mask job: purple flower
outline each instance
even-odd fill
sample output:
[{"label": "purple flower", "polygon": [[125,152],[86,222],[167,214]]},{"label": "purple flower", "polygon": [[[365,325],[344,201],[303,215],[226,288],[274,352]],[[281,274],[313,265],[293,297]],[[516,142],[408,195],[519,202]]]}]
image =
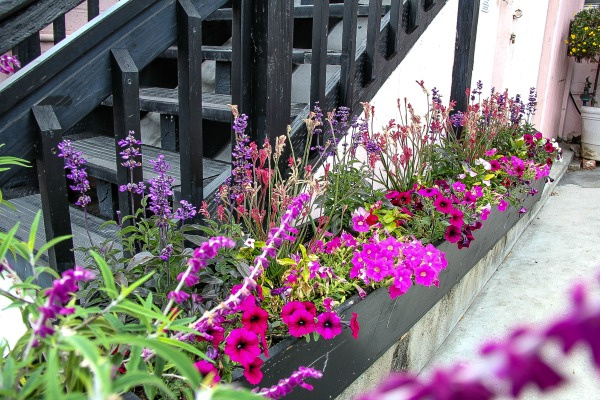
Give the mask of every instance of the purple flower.
[{"label": "purple flower", "polygon": [[154,213],[157,218],[157,226],[160,228],[166,228],[172,216],[169,199],[173,194],[172,187],[174,181],[173,177],[166,175],[170,167],[161,153],[156,160],[150,160],[154,171],[158,176],[150,180],[149,209]]},{"label": "purple flower", "polygon": [[65,140],[58,144],[58,148],[61,152],[57,156],[65,159],[65,167],[63,168],[70,170],[69,171],[66,177],[74,183],[70,186],[71,190],[81,193],[75,204],[83,208],[84,208],[91,202],[91,198],[85,193],[91,188],[87,177],[87,173],[84,166],[86,164],[86,160],[82,157],[82,153],[76,150],[72,147],[72,143],[68,140]]},{"label": "purple flower", "polygon": [[140,148],[135,146],[141,146],[142,142],[136,139],[134,135],[136,133],[130,130],[128,135],[125,139],[121,139],[118,144],[123,150],[119,153],[124,161],[120,164],[130,170],[142,165],[140,161],[136,161],[141,158]]},{"label": "purple flower", "polygon": [[230,198],[236,204],[242,201],[250,188],[252,184],[252,170],[253,166],[252,157],[253,150],[250,144],[250,138],[246,133],[248,116],[244,114],[238,115],[234,109],[234,116],[233,129],[235,133],[236,142],[232,151],[232,176],[227,180],[226,184],[230,186]]},{"label": "purple flower", "polygon": [[367,222],[367,218],[369,214],[363,207],[359,207],[352,215],[352,219],[353,229],[357,232],[369,232],[370,228]]},{"label": "purple flower", "polygon": [[194,218],[194,217],[197,213],[196,208],[188,202],[184,200],[180,201],[181,206],[175,212],[175,216],[174,214],[175,219],[177,219],[183,221]]},{"label": "purple flower", "polygon": [[21,66],[20,62],[19,61],[16,56],[12,56],[7,54],[3,54],[5,55],[0,56],[0,73],[6,74],[7,75],[16,71],[16,68],[20,68]]},{"label": "purple flower", "polygon": [[187,293],[182,291],[172,291],[167,295],[167,299],[175,301],[177,303],[181,303],[189,298],[191,296]]},{"label": "purple flower", "polygon": [[305,379],[310,378],[320,379],[322,376],[321,372],[311,368],[304,367],[300,367],[297,371],[293,372],[291,377],[280,380],[277,385],[275,385],[269,388],[265,388],[258,390],[254,390],[257,394],[270,399],[280,399],[293,391],[296,386],[300,386],[309,391],[313,389],[312,386],[304,382]]},{"label": "purple flower", "polygon": [[168,261],[173,253],[173,246],[170,244],[169,244],[164,248],[162,249],[160,253],[159,258],[164,261]]}]

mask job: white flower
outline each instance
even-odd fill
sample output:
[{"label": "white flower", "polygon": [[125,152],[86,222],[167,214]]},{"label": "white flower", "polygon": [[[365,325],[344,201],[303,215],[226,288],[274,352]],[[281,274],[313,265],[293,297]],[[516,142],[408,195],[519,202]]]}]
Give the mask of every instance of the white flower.
[{"label": "white flower", "polygon": [[248,248],[250,248],[254,249],[255,245],[255,239],[249,238],[244,242],[243,247]]}]

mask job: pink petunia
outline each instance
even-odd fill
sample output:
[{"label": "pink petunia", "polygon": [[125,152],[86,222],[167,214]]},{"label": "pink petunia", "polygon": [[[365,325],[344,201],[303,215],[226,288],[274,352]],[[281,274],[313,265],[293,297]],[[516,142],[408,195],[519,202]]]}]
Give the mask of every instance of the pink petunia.
[{"label": "pink petunia", "polygon": [[334,338],[342,332],[342,327],[340,317],[334,312],[324,312],[317,317],[316,332],[320,334],[324,339],[328,340]]},{"label": "pink petunia", "polygon": [[507,208],[508,207],[508,203],[503,199],[499,202],[498,207],[498,211],[504,212]]},{"label": "pink petunia", "polygon": [[434,204],[436,210],[440,212],[445,214],[449,213],[452,209],[452,202],[447,198],[440,194],[438,194],[435,199]]},{"label": "pink petunia", "polygon": [[352,336],[356,339],[358,339],[360,329],[360,325],[358,321],[358,316],[356,312],[353,312],[352,317],[350,323],[350,327],[352,332]]},{"label": "pink petunia", "polygon": [[296,310],[289,318],[287,323],[290,335],[297,337],[301,337],[311,333],[315,330],[315,326],[314,315],[313,315],[304,309],[300,310]]},{"label": "pink petunia", "polygon": [[446,240],[452,243],[457,243],[461,238],[461,232],[460,228],[454,225],[449,225],[446,230],[444,237]]},{"label": "pink petunia", "polygon": [[352,215],[352,219],[353,229],[357,232],[368,232],[370,228],[367,222],[367,218],[369,214],[363,207],[359,207]]},{"label": "pink petunia", "polygon": [[437,278],[437,274],[434,269],[425,264],[415,269],[415,283],[424,286],[432,286]]},{"label": "pink petunia", "polygon": [[301,302],[297,301],[293,301],[286,303],[283,307],[281,313],[281,317],[284,323],[287,325],[292,314],[298,310],[305,310],[304,306]]},{"label": "pink petunia", "polygon": [[260,355],[261,351],[257,334],[242,328],[231,330],[227,338],[224,352],[229,356],[232,361],[245,365],[250,364],[254,359]]},{"label": "pink petunia", "polygon": [[450,224],[455,226],[459,228],[463,226],[464,225],[464,221],[463,216],[464,218],[464,213],[458,209],[452,209],[449,214],[449,220]]},{"label": "pink petunia", "polygon": [[212,376],[212,385],[216,384],[216,383],[220,382],[220,378],[216,365],[206,360],[202,360],[195,363],[194,366],[200,373],[203,377]]},{"label": "pink petunia", "polygon": [[251,363],[244,365],[244,375],[249,383],[253,385],[257,385],[262,381],[263,375],[261,368],[265,361],[257,357]]},{"label": "pink petunia", "polygon": [[257,306],[255,306],[244,311],[242,317],[242,323],[244,328],[254,333],[262,335],[267,330],[268,326],[268,313],[263,309]]}]

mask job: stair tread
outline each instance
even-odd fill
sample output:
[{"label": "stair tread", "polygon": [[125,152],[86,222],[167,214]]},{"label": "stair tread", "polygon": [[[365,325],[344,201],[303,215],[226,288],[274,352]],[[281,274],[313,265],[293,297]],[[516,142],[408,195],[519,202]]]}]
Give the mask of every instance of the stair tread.
[{"label": "stair tread", "polygon": [[[41,198],[40,194],[34,194],[9,200],[9,202],[14,206],[15,210],[5,207],[1,209],[0,230],[7,232],[18,222],[21,224],[15,236],[22,241],[28,241],[30,228],[38,211],[42,209]],[[89,247],[90,243],[85,227],[85,219],[84,212],[79,208],[71,205],[70,210],[71,223],[73,234],[74,249],[80,248]],[[100,245],[108,239],[116,239],[118,227],[114,225],[110,225],[100,228],[105,221],[97,217],[88,214],[88,224],[92,240],[95,245]],[[46,242],[43,217],[37,231],[35,248],[38,249]],[[75,251],[76,262],[83,262],[85,255],[82,251]],[[47,261],[47,256],[44,256],[42,260]]]},{"label": "stair tread", "polygon": [[[87,161],[87,168],[89,175],[113,183],[117,183],[116,161],[115,146],[114,139],[106,136],[96,136],[94,137],[73,141],[73,147],[77,150],[82,152],[84,157]],[[142,145],[142,164],[144,180],[155,178],[157,175],[153,170],[149,160],[157,158],[159,154],[164,155],[165,159],[171,166],[169,173],[175,180],[174,185],[176,189],[181,185],[180,162],[180,157],[178,153],[168,151],[158,148],[150,146]],[[204,182],[205,186],[229,167],[229,163],[203,158]]]}]

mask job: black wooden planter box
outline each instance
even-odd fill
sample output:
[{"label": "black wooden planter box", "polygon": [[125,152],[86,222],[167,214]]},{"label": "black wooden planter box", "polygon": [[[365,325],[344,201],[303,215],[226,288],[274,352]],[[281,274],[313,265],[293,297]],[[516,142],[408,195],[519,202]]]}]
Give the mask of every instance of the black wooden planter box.
[{"label": "black wooden planter box", "polygon": [[[342,334],[331,340],[305,341],[292,338],[279,343],[270,350],[270,356],[266,361],[262,370],[265,375],[259,387],[268,387],[275,384],[281,379],[287,377],[300,366],[310,366],[319,370],[324,370],[323,379],[309,381],[315,387],[311,393],[299,387],[285,399],[333,399],[340,394],[390,348],[464,277],[515,224],[519,219],[519,213],[512,207],[503,212],[498,212],[495,208],[485,222],[483,227],[474,233],[475,239],[468,248],[459,250],[455,244],[444,241],[437,247],[445,252],[449,267],[440,274],[440,286],[428,288],[420,286],[414,286],[404,295],[393,300],[390,299],[387,289],[378,289],[362,300],[357,295],[338,309],[343,320],[349,320],[353,312],[357,313],[361,327],[359,339],[354,339],[348,329],[344,329]],[[522,205],[528,209],[540,198],[545,182],[540,180],[533,186],[540,191],[534,196],[528,196]]]}]

